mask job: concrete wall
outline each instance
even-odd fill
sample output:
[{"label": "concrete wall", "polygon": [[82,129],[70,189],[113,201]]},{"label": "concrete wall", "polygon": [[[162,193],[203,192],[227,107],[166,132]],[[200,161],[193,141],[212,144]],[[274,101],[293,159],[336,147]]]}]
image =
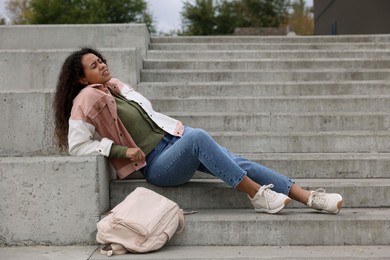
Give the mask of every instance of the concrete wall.
[{"label": "concrete wall", "polygon": [[[0,130],[2,134],[0,141],[0,156],[30,156],[56,154],[57,152],[53,138],[53,127],[52,100],[61,66],[68,55],[80,46],[83,39],[101,51],[108,61],[112,75],[131,85],[136,88],[140,78],[140,71],[142,67],[142,61],[141,50],[146,51],[149,35],[144,25],[74,25],[70,26],[53,25],[49,26],[0,26],[0,94],[2,102],[0,104]],[[101,34],[107,37],[96,37]]]},{"label": "concrete wall", "polygon": [[89,24],[85,25],[24,25],[0,26],[0,90],[39,89],[54,89],[57,77],[62,64],[69,53],[86,46],[97,48],[105,55],[109,63],[112,74],[136,87],[140,77],[140,70],[142,66],[142,57],[145,56],[150,41],[149,32],[144,24]]},{"label": "concrete wall", "polygon": [[[68,55],[78,49],[53,49],[45,50],[41,49],[37,50],[26,49],[20,50],[16,49],[8,50],[0,50],[0,91],[29,90],[50,90],[54,91],[59,73],[62,65]],[[136,88],[140,78],[140,71],[142,67],[142,58],[139,52],[136,48],[113,48],[108,49],[104,48],[98,48],[107,60],[112,75],[132,85]]]},{"label": "concrete wall", "polygon": [[49,92],[33,92],[16,92],[0,93],[1,100],[0,107],[0,131],[3,135],[0,139],[0,156],[30,156],[55,154],[57,151],[54,140],[54,132],[52,102],[53,94]]},{"label": "concrete wall", "polygon": [[93,244],[95,240],[96,224],[102,213],[108,210],[109,204],[109,177],[108,172],[109,168],[105,160],[101,157],[0,157],[0,188],[2,196],[0,202],[0,245],[16,245],[49,244],[61,245],[76,244]]},{"label": "concrete wall", "polygon": [[143,57],[146,53],[150,39],[148,30],[145,24],[87,24],[85,25],[27,25],[19,26],[15,25],[9,26],[0,26],[0,49],[76,49],[84,46],[88,46],[96,48],[128,48],[130,47],[137,48]]},{"label": "concrete wall", "polygon": [[386,0],[318,0],[314,0],[314,8],[315,26],[314,35],[331,35],[335,34],[339,35],[346,34],[385,34],[390,33],[390,18],[389,14],[390,6],[390,1]]},{"label": "concrete wall", "polygon": [[112,74],[136,88],[140,78],[140,71],[142,67],[142,56],[146,54],[149,42],[149,34],[145,25],[130,24],[117,25],[49,25],[27,26],[0,26],[0,134],[0,188],[1,192],[0,207],[0,245],[24,245],[45,244],[60,245],[83,244],[95,244],[96,224],[103,213],[109,209],[109,182],[113,170],[104,157],[80,157],[62,156],[55,145],[53,134],[53,118],[52,101],[59,72],[66,57],[72,52],[84,46],[89,46],[100,50],[107,59]]}]

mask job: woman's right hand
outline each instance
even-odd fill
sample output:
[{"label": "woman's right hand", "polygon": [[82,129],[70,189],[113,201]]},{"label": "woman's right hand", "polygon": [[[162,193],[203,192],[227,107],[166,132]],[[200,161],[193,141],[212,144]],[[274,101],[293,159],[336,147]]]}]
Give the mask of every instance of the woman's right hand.
[{"label": "woman's right hand", "polygon": [[143,151],[139,148],[128,148],[126,151],[126,158],[130,159],[132,161],[144,161],[145,159],[145,155]]}]

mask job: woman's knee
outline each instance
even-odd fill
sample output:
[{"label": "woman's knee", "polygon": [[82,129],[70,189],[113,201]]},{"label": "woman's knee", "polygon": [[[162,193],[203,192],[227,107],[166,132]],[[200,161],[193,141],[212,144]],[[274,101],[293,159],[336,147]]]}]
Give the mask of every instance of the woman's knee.
[{"label": "woman's knee", "polygon": [[206,138],[210,138],[210,135],[204,130],[200,128],[193,128],[192,130],[191,128],[191,132],[190,130],[186,135],[191,138],[196,139],[204,140]]}]

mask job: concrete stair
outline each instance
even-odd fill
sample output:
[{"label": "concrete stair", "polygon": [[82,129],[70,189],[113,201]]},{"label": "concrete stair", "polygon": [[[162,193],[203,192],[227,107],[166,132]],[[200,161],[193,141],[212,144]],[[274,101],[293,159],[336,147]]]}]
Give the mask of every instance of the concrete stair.
[{"label": "concrete stair", "polygon": [[[163,188],[158,188],[146,183],[142,180],[115,181],[110,185],[111,195],[111,203],[116,204],[124,199],[126,195],[139,186],[143,186],[147,188],[155,190],[166,195],[186,209],[197,209],[201,210],[206,209],[225,209],[229,210],[247,208],[253,208],[244,193],[236,191],[231,191],[230,188],[220,181],[213,179],[203,179],[199,178],[192,181],[181,187]],[[351,207],[355,208],[368,207],[372,208],[377,207],[389,207],[389,203],[387,195],[389,191],[390,180],[383,178],[378,179],[295,179],[297,184],[308,189],[313,189],[320,187],[337,192],[347,198],[344,204],[345,207]],[[289,208],[299,208],[306,207],[299,203],[292,202]],[[368,201],[373,203],[368,206],[366,205]]]},{"label": "concrete stair", "polygon": [[[21,91],[34,90],[47,90],[52,92],[57,82],[57,78],[63,62],[66,58],[74,49],[67,48],[65,49],[6,49],[0,50],[0,76],[3,79],[0,84],[0,90],[9,90],[11,85],[13,90]],[[99,48],[105,55],[107,59],[115,61],[110,67],[115,71],[115,76],[125,78],[127,82],[138,82],[139,78],[139,72],[136,68],[141,66],[142,60],[140,55],[136,48]]]},{"label": "concrete stair", "polygon": [[387,236],[390,220],[388,216],[390,188],[388,175],[389,141],[387,118],[389,92],[388,36],[340,37],[204,37],[152,38],[141,75],[139,90],[150,99],[158,110],[181,120],[189,125],[204,128],[221,144],[233,151],[275,169],[293,178],[303,187],[310,189],[322,187],[328,191],[341,193],[345,199],[343,210],[336,216],[316,212],[298,203],[293,203],[275,219],[271,216],[252,213],[251,206],[245,195],[203,173],[198,173],[191,182],[180,187],[166,188],[155,187],[137,179],[111,182],[111,206],[115,205],[137,186],[148,187],[178,202],[182,208],[199,212],[186,217],[188,224],[184,235],[175,237],[169,244],[173,246],[184,245],[210,246],[243,245],[268,246],[304,245],[311,246],[374,245],[388,245]]},{"label": "concrete stair", "polygon": [[[184,233],[173,238],[166,249],[153,254],[122,256],[117,259],[219,259],[255,259],[263,256],[284,259],[310,259],[314,257],[352,259],[354,255],[362,258],[383,259],[389,250],[390,206],[390,133],[389,109],[390,99],[390,35],[303,37],[152,37],[150,41],[144,27],[127,25],[75,26],[0,26],[0,38],[8,40],[0,42],[0,122],[0,132],[0,183],[4,198],[0,203],[0,210],[5,219],[0,226],[0,245],[74,245],[95,244],[95,225],[101,214],[121,201],[126,195],[139,186],[150,188],[178,202],[182,208],[198,212],[186,217],[187,225]],[[56,78],[63,60],[69,52],[90,42],[107,57],[114,75],[130,83],[152,101],[155,109],[179,119],[190,126],[204,128],[220,143],[233,151],[289,176],[302,186],[309,189],[324,188],[330,192],[340,192],[344,197],[344,207],[338,216],[325,214],[306,208],[298,203],[292,203],[278,215],[256,214],[246,196],[207,174],[197,172],[192,181],[180,187],[161,188],[147,184],[137,172],[127,181],[109,180],[112,170],[105,159],[98,157],[70,157],[58,151],[52,138],[53,121],[51,104]],[[100,41],[96,35],[110,35],[110,41]],[[18,40],[21,35],[27,35],[31,42]],[[89,259],[102,259],[96,251]]]},{"label": "concrete stair", "polygon": [[125,79],[136,87],[139,80],[139,75],[142,64],[142,55],[145,55],[150,38],[145,25],[117,24],[119,25],[74,25],[0,26],[0,122],[0,187],[2,191],[2,198],[0,202],[0,246],[47,245],[76,245],[95,244],[96,223],[109,208],[109,185],[112,168],[102,156],[71,157],[58,150],[54,141],[52,100],[59,71],[66,56],[80,47],[88,46],[100,49],[108,59],[112,61],[110,65],[117,77]]},{"label": "concrete stair", "polygon": [[385,49],[381,50],[361,49],[339,51],[341,50],[264,50],[232,50],[231,51],[217,50],[203,51],[201,52],[192,50],[180,51],[165,51],[163,52],[155,50],[148,51],[148,58],[153,59],[184,59],[186,58],[191,59],[196,55],[197,59],[223,59],[221,58],[235,59],[293,59],[297,57],[308,58],[338,58],[342,56],[346,58],[382,58],[390,56],[390,52]]}]

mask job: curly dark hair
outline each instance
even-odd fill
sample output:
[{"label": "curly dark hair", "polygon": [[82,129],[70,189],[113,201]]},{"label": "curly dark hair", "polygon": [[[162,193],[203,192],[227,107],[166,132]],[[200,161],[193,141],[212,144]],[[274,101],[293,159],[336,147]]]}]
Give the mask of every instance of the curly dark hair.
[{"label": "curly dark hair", "polygon": [[64,151],[68,148],[68,134],[69,120],[73,102],[73,100],[86,85],[81,84],[80,79],[85,76],[83,66],[81,62],[84,55],[91,53],[97,56],[106,64],[106,61],[100,52],[91,48],[82,48],[68,56],[62,66],[58,79],[56,87],[56,91],[53,102],[53,106],[55,118],[55,135],[59,148]]}]

